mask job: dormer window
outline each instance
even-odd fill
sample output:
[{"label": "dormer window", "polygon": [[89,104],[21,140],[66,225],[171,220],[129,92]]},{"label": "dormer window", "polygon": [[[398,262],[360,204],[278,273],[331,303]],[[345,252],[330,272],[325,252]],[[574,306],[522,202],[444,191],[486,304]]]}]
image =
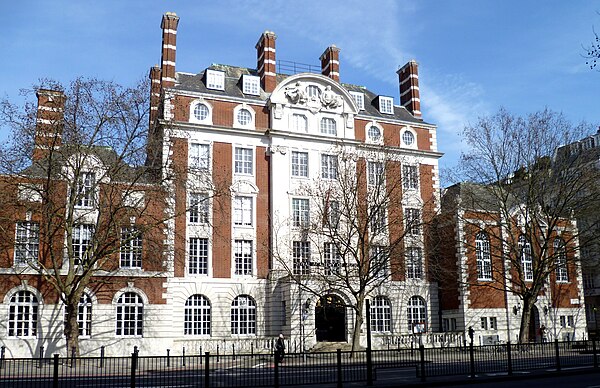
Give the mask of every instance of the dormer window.
[{"label": "dormer window", "polygon": [[359,110],[364,110],[364,94],[361,92],[355,92],[351,91],[349,92],[357,106]]},{"label": "dormer window", "polygon": [[246,74],[242,76],[242,90],[244,94],[255,95],[257,96],[260,95],[260,77]]},{"label": "dormer window", "polygon": [[209,89],[220,90],[224,90],[224,80],[225,76],[224,72],[216,70],[208,69],[206,71],[206,87]]},{"label": "dormer window", "polygon": [[380,96],[378,97],[378,101],[379,109],[380,113],[389,114],[393,114],[393,98],[391,97]]}]

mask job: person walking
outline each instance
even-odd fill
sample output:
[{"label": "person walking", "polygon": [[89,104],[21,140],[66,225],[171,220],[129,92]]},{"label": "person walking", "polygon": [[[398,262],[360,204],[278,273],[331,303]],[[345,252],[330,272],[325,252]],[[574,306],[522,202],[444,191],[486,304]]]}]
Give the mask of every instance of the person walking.
[{"label": "person walking", "polygon": [[277,363],[281,363],[283,360],[285,352],[284,335],[280,334],[278,339],[277,340],[275,348],[275,358]]}]

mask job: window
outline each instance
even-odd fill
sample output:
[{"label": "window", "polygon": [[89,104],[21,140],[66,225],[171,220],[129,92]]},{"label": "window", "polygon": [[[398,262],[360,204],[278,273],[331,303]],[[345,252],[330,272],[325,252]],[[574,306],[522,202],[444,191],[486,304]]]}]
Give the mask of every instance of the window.
[{"label": "window", "polygon": [[565,244],[564,240],[560,238],[556,238],[554,241],[554,253],[555,257],[556,279],[557,282],[568,282],[568,277],[566,257],[566,253]]},{"label": "window", "polygon": [[194,169],[207,170],[209,169],[209,163],[210,159],[209,155],[209,144],[204,144],[192,143],[190,147],[189,164],[190,168]]},{"label": "window", "polygon": [[394,98],[390,97],[379,96],[378,98],[379,102],[379,110],[381,113],[388,114],[393,114],[393,99]]},{"label": "window", "polygon": [[245,94],[256,95],[260,95],[260,78],[257,76],[247,75],[247,74],[242,76],[243,89],[243,93]]},{"label": "window", "polygon": [[72,245],[74,261],[74,265],[88,265],[89,254],[89,250],[91,247],[92,239],[94,232],[94,226],[91,224],[82,224],[78,225],[75,225],[72,230]]},{"label": "window", "polygon": [[309,85],[306,90],[307,90],[308,97],[314,100],[319,98],[321,94],[321,91],[319,87],[315,85]]},{"label": "window", "polygon": [[79,330],[79,335],[88,337],[91,336],[92,310],[92,300],[90,296],[85,292],[81,297],[78,305],[77,318],[77,322]]},{"label": "window", "polygon": [[415,140],[414,134],[411,132],[407,130],[403,132],[402,137],[402,141],[405,146],[411,146],[414,144]]},{"label": "window", "polygon": [[17,265],[26,265],[30,262],[37,262],[39,254],[39,223],[28,221],[20,221],[16,223],[16,232],[15,245],[14,264]]},{"label": "window", "polygon": [[370,211],[370,227],[372,234],[377,234],[382,233],[386,231],[387,224],[387,220],[386,209],[383,207],[379,207],[373,206]]},{"label": "window", "polygon": [[134,226],[123,228],[121,230],[120,255],[120,264],[121,268],[141,268],[142,252],[142,236],[140,231]]},{"label": "window", "polygon": [[240,196],[236,196],[234,199],[234,225],[239,226],[253,226],[253,201],[252,197]]},{"label": "window", "polygon": [[252,121],[252,116],[251,112],[247,109],[241,108],[237,113],[237,120],[240,125],[245,126],[249,125]]},{"label": "window", "polygon": [[406,260],[407,278],[412,279],[423,279],[423,263],[422,252],[421,248],[417,247],[407,247],[406,250]]},{"label": "window", "polygon": [[294,131],[301,132],[307,132],[308,130],[308,123],[307,118],[305,115],[297,114],[293,114],[291,119],[292,121],[292,128]]},{"label": "window", "polygon": [[487,330],[488,328],[488,323],[487,317],[481,317],[480,320],[480,328],[483,330]]},{"label": "window", "polygon": [[321,170],[322,172],[321,177],[324,179],[337,179],[338,168],[337,157],[336,155],[332,155],[323,154],[321,157]]},{"label": "window", "polygon": [[247,295],[240,295],[233,300],[231,310],[231,334],[236,335],[256,335],[256,304],[254,300]]},{"label": "window", "polygon": [[584,289],[589,290],[591,290],[595,288],[595,278],[596,274],[594,273],[583,273],[583,283]]},{"label": "window", "polygon": [[308,177],[308,153],[304,152],[292,151],[292,177]]},{"label": "window", "polygon": [[82,207],[86,208],[93,207],[95,203],[95,192],[96,178],[95,173],[91,172],[84,172],[77,178],[76,193],[76,201],[75,205],[78,207]]},{"label": "window", "polygon": [[566,326],[566,316],[562,315],[559,318],[560,322],[560,326],[563,328],[567,327]]},{"label": "window", "polygon": [[235,150],[235,174],[243,174],[252,175],[253,171],[253,150],[249,148],[240,148],[238,146]]},{"label": "window", "polygon": [[570,327],[568,328],[573,328],[574,326],[574,316],[572,315],[567,316],[561,315],[559,318],[560,322],[560,326],[563,328]]},{"label": "window", "polygon": [[293,241],[293,273],[296,275],[306,275],[310,274],[310,261],[311,255],[310,242],[302,241]]},{"label": "window", "polygon": [[388,260],[388,251],[387,247],[383,246],[371,246],[370,253],[370,260],[369,265],[372,278],[385,278],[389,275]]},{"label": "window", "polygon": [[211,335],[211,306],[209,300],[204,295],[196,294],[191,296],[186,300],[184,312],[184,335]]},{"label": "window", "polygon": [[143,332],[143,311],[144,307],[142,298],[136,292],[125,292],[118,298],[116,309],[116,336],[142,336]]},{"label": "window", "polygon": [[524,235],[520,235],[518,241],[518,245],[520,250],[522,266],[523,275],[525,281],[533,281],[533,263],[532,256],[531,245]]},{"label": "window", "polygon": [[442,323],[442,329],[444,332],[455,331],[456,331],[456,318],[443,318]]},{"label": "window", "polygon": [[489,329],[492,330],[497,330],[497,318],[495,317],[489,317]]},{"label": "window", "polygon": [[253,250],[252,241],[248,240],[235,240],[234,245],[235,275],[253,275]]},{"label": "window", "polygon": [[199,103],[194,106],[193,115],[194,113],[194,118],[199,121],[203,121],[208,118],[208,117],[210,113],[209,109],[206,104],[201,103]]},{"label": "window", "polygon": [[340,219],[340,215],[339,202],[334,200],[330,201],[326,201],[324,207],[325,211],[324,224],[323,226],[331,229],[337,229],[339,224]]},{"label": "window", "polygon": [[373,186],[374,185],[378,186],[384,183],[385,178],[384,169],[384,164],[381,162],[375,162],[369,161],[367,164],[368,179],[368,184]]},{"label": "window", "polygon": [[188,274],[193,275],[208,275],[208,238],[189,238],[188,255]]},{"label": "window", "polygon": [[207,69],[206,72],[206,87],[209,89],[224,90],[224,80],[225,76],[224,72],[215,70]]},{"label": "window", "polygon": [[405,190],[418,189],[418,173],[417,166],[413,165],[402,165],[402,177],[403,187]]},{"label": "window", "polygon": [[412,333],[421,333],[426,332],[427,326],[427,319],[426,304],[424,299],[419,296],[414,296],[409,299],[407,310],[407,318],[409,331]]},{"label": "window", "polygon": [[320,124],[320,129],[321,133],[331,135],[337,135],[336,122],[333,118],[330,118],[326,117],[321,119]]},{"label": "window", "polygon": [[488,234],[484,232],[479,232],[476,236],[475,244],[477,265],[478,280],[492,280],[492,272],[490,250],[490,242]]},{"label": "window", "polygon": [[37,335],[38,313],[38,301],[35,295],[28,291],[22,290],[14,294],[11,298],[9,302],[8,331],[8,337],[34,337]]},{"label": "window", "polygon": [[380,140],[381,140],[381,131],[378,126],[372,125],[368,128],[367,134],[370,141],[376,142]]},{"label": "window", "polygon": [[324,243],[324,249],[323,253],[324,263],[324,275],[329,276],[333,275],[338,274],[340,269],[341,263],[341,258],[338,250],[334,243]]},{"label": "window", "polygon": [[293,221],[292,223],[294,227],[305,227],[309,226],[310,221],[309,214],[309,200],[300,198],[292,198],[292,213]]},{"label": "window", "polygon": [[382,296],[377,296],[373,301],[371,305],[371,330],[374,332],[391,332],[391,305],[388,299]]},{"label": "window", "polygon": [[188,219],[190,223],[197,223],[204,224],[208,223],[209,219],[209,202],[208,195],[204,193],[189,193],[189,208]]},{"label": "window", "polygon": [[360,110],[364,110],[364,93],[351,91],[349,92],[357,106],[358,109]]},{"label": "window", "polygon": [[420,235],[421,231],[421,212],[419,208],[405,208],[406,219],[406,223],[407,233],[410,235]]}]

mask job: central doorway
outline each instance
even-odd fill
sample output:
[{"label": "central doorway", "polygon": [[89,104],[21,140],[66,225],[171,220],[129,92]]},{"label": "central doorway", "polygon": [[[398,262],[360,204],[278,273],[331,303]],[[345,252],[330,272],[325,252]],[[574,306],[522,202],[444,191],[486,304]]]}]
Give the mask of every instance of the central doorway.
[{"label": "central doorway", "polygon": [[315,320],[316,338],[317,342],[343,342],[347,341],[346,322],[346,310],[343,302],[341,298],[333,294],[329,294],[319,298],[316,304],[315,311]]}]

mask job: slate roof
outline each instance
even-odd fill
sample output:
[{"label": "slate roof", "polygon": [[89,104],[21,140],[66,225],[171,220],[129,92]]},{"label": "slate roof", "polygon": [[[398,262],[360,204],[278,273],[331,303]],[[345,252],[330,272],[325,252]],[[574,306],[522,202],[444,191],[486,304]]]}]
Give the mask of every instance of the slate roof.
[{"label": "slate roof", "polygon": [[[269,98],[270,94],[261,89],[260,96],[246,95],[242,92],[242,75],[246,74],[258,76],[257,70],[253,69],[225,65],[213,64],[208,69],[223,71],[225,74],[225,83],[223,92],[220,90],[208,89],[205,84],[205,70],[197,74],[182,73],[180,72],[176,74],[177,82],[173,88],[174,90],[195,92],[246,99],[256,99],[265,101]],[[360,92],[364,93],[365,109],[358,114],[381,119],[391,119],[430,125],[422,120],[416,118],[410,114],[406,108],[399,106],[394,106],[394,115],[380,113],[376,106],[376,97],[379,96],[362,86],[347,84],[341,84],[346,90]],[[277,74],[276,77],[278,85],[290,75],[282,74]]]}]

